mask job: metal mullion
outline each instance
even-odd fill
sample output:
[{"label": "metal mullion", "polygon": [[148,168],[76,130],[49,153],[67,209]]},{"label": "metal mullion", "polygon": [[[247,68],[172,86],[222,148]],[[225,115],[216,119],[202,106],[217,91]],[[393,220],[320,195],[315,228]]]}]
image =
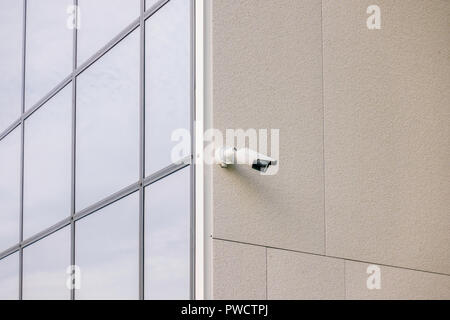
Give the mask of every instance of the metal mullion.
[{"label": "metal mullion", "polygon": [[179,163],[173,164],[170,165],[165,168],[160,170],[153,174],[145,178],[143,182],[143,186],[144,188],[182,169],[183,169],[191,164],[191,156],[189,156]]},{"label": "metal mullion", "polygon": [[[20,163],[20,201],[19,232],[20,236],[19,237],[20,244],[23,240],[23,223],[24,201],[24,123],[22,119],[21,126],[21,137],[20,148],[21,152]],[[20,247],[19,254],[20,258],[19,265],[19,299],[22,300],[23,266],[23,249],[21,245]]]},{"label": "metal mullion", "polygon": [[144,12],[144,20],[146,20],[158,11],[170,1],[171,0],[161,0],[160,2],[156,3],[149,8],[149,9]]},{"label": "metal mullion", "polygon": [[[75,202],[76,178],[76,88],[77,81],[76,77],[75,72],[77,68],[77,41],[78,15],[78,0],[72,0],[75,7],[75,18],[73,32],[73,61],[72,84],[72,122],[71,153],[72,151],[71,160],[71,202],[70,223],[71,235],[70,258],[70,262],[71,266],[75,266],[75,222],[73,218],[75,214],[76,207]],[[70,299],[75,301],[75,287],[73,286],[71,290]],[[71,269],[71,272],[74,272],[74,269]]]},{"label": "metal mullion", "polygon": [[79,75],[97,61],[117,45],[140,26],[140,18],[137,18],[129,25],[122,31],[92,56],[79,66],[75,71],[75,76]]},{"label": "metal mullion", "polygon": [[[21,129],[20,156],[20,191],[19,234],[19,243],[23,242],[23,219],[24,197],[24,133],[24,120],[23,115],[25,111],[25,78],[26,56],[26,27],[27,5],[27,1],[23,0],[23,17],[22,26],[23,30],[22,39],[22,71],[21,114],[20,125]],[[19,300],[23,300],[23,248],[19,244]]]},{"label": "metal mullion", "polygon": [[23,121],[27,119],[28,118],[39,109],[47,102],[52,98],[70,83],[72,79],[72,75],[71,74],[67,76],[64,79],[50,91],[34,105],[24,112],[21,118]]},{"label": "metal mullion", "polygon": [[4,138],[21,124],[21,117],[18,119],[17,119],[6,128],[0,135],[0,141]]},{"label": "metal mullion", "polygon": [[1,253],[0,254],[0,260],[1,260],[14,253],[19,252],[20,248],[20,244],[17,244],[9,248]]},{"label": "metal mullion", "polygon": [[68,217],[64,219],[32,236],[24,240],[20,243],[20,247],[23,248],[32,244],[66,227],[70,225],[70,221],[71,219],[72,218]]},{"label": "metal mullion", "polygon": [[144,287],[145,267],[145,234],[144,236],[145,228],[145,196],[143,182],[145,175],[145,24],[144,15],[146,3],[146,0],[141,0],[140,3],[140,90],[140,107],[139,115],[140,119],[139,132],[139,144],[140,148],[139,167],[139,299],[143,301],[145,289]]},{"label": "metal mullion", "polygon": [[139,182],[136,182],[111,195],[96,203],[82,210],[74,215],[73,218],[76,221],[81,219],[97,211],[110,205],[139,190],[140,184]]}]

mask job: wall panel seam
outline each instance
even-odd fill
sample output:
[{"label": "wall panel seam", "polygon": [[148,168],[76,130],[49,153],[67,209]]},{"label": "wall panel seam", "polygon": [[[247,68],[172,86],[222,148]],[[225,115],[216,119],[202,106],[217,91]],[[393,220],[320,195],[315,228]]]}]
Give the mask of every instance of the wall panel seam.
[{"label": "wall panel seam", "polygon": [[333,259],[352,262],[356,262],[366,264],[370,264],[385,267],[400,269],[426,273],[431,274],[446,276],[450,276],[450,273],[446,273],[433,271],[414,268],[407,267],[403,266],[386,264],[377,262],[360,260],[343,257],[328,255],[317,253],[297,250],[285,248],[264,245],[228,239],[223,238],[213,237],[212,240],[217,240],[252,246],[260,247],[285,251],[295,253],[311,255],[320,257]]},{"label": "wall panel seam", "polygon": [[324,95],[325,97],[324,74],[324,50],[323,17],[323,0],[321,0],[321,58],[322,66],[321,70],[322,86],[322,109],[323,113],[322,114],[323,118],[322,125],[322,157],[323,175],[322,180],[323,178],[323,207],[324,221],[323,219],[324,225],[324,254],[327,255],[327,232],[326,209],[326,172],[325,167],[326,169],[325,156],[325,100]]}]

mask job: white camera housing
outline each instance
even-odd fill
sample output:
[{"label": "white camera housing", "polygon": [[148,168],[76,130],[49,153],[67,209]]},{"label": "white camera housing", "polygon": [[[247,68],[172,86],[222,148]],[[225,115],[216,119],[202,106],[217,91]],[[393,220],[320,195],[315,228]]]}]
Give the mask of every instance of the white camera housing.
[{"label": "white camera housing", "polygon": [[223,168],[229,167],[227,165],[242,164],[246,164],[252,167],[252,169],[265,173],[271,165],[277,165],[277,160],[255,151],[250,149],[246,148],[237,149],[232,147],[222,147],[216,150],[215,157],[218,164]]}]

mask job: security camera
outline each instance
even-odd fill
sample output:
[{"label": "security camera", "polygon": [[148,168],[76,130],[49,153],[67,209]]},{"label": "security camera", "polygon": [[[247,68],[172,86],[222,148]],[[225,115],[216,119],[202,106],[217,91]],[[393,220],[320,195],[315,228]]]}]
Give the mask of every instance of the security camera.
[{"label": "security camera", "polygon": [[247,164],[252,167],[252,169],[265,173],[271,165],[277,165],[277,160],[262,154],[250,149],[246,148],[237,149],[232,147],[222,147],[217,150],[215,156],[217,161],[222,168],[228,167],[228,165],[237,164]]}]

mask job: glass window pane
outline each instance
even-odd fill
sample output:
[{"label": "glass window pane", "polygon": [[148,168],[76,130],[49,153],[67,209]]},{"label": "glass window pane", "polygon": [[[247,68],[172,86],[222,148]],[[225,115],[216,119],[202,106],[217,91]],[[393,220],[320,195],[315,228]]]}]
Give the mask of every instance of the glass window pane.
[{"label": "glass window pane", "polygon": [[[149,175],[171,164],[171,150],[178,143],[171,140],[172,132],[177,129],[190,129],[190,74],[190,1],[182,0],[172,0],[147,20],[146,25],[146,145],[146,175]],[[172,160],[176,161],[183,156],[191,154],[188,145],[187,152],[178,158]]]},{"label": "glass window pane", "polygon": [[136,30],[77,78],[77,163],[76,198],[77,210],[82,209],[137,181],[139,172],[139,40],[139,30]]},{"label": "glass window pane", "polygon": [[70,215],[71,181],[71,85],[68,85],[48,102],[33,114],[25,121],[24,160],[24,239],[56,223]]},{"label": "glass window pane", "polygon": [[139,287],[139,255],[138,251],[139,245],[139,212],[138,193],[135,193],[81,220],[76,223],[76,264],[80,267],[81,275],[81,289],[76,291],[76,299],[138,299]]},{"label": "glass window pane", "polygon": [[190,273],[190,168],[187,167],[147,187],[145,195],[145,273],[145,299],[189,299]]},{"label": "glass window pane", "polygon": [[33,300],[38,299],[48,299],[61,300],[70,298],[70,291],[66,285],[68,274],[66,274],[67,269],[70,265],[70,228],[66,227],[47,237],[25,248],[23,252],[23,299]]},{"label": "glass window pane", "polygon": [[28,0],[27,2],[26,71],[26,107],[27,109],[37,102],[66,77],[72,72],[73,31],[67,25],[67,21],[71,18],[67,12],[68,7],[73,5],[73,0]]},{"label": "glass window pane", "polygon": [[0,141],[0,251],[3,251],[19,242],[20,193],[20,127],[15,129],[7,136]]},{"label": "glass window pane", "polygon": [[4,258],[0,260],[0,300],[17,300],[19,297],[19,255],[17,252]]},{"label": "glass window pane", "polygon": [[138,18],[140,14],[140,0],[78,0],[78,4],[80,12],[80,25],[78,30],[77,39],[78,59],[79,65],[94,54],[111,40],[125,28],[134,20]]},{"label": "glass window pane", "polygon": [[0,132],[7,128],[10,124],[20,116],[21,106],[22,61],[23,17],[23,1],[13,0],[2,0],[0,3],[1,7],[0,14],[0,97]]}]

